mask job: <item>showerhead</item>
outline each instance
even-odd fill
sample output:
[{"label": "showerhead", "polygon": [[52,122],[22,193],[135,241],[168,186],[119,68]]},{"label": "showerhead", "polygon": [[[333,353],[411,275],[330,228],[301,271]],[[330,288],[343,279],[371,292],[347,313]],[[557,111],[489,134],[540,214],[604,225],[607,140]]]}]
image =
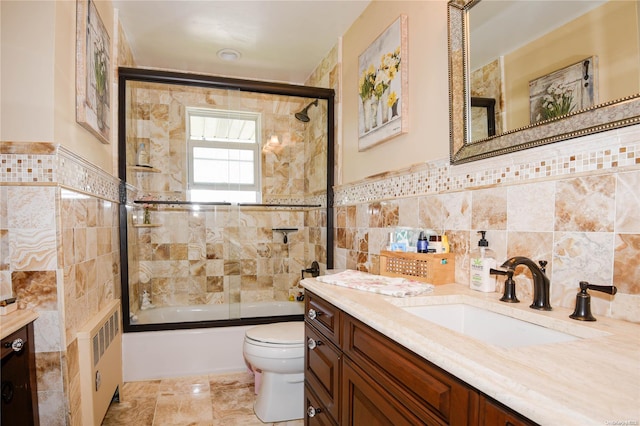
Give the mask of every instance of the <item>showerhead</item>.
[{"label": "showerhead", "polygon": [[316,99],[299,112],[295,113],[295,118],[302,122],[306,122],[305,123],[310,121],[310,119],[308,115],[308,109],[312,106],[317,106],[318,104],[318,99]]}]

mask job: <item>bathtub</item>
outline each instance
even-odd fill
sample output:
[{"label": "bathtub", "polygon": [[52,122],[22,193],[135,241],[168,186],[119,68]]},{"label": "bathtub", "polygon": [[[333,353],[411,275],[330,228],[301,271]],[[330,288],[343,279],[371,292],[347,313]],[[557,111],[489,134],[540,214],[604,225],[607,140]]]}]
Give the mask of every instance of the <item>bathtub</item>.
[{"label": "bathtub", "polygon": [[260,317],[282,315],[302,315],[304,311],[304,304],[301,302],[279,301],[273,301],[271,302],[258,302],[226,304],[158,307],[139,311],[131,319],[131,324],[146,324],[203,321],[220,320],[234,318],[245,318]]},{"label": "bathtub", "polygon": [[[172,330],[124,333],[122,338],[123,378],[125,382],[197,375],[216,374],[243,371],[247,369],[242,350],[245,332],[254,325],[241,326]],[[229,318],[229,305],[207,305],[175,308],[166,307],[154,308],[138,312],[137,325],[143,321],[160,322],[182,322]],[[239,311],[244,318],[252,317],[280,315],[297,315],[303,313],[304,304],[300,302],[261,302],[230,307]],[[221,318],[211,318],[215,314]]]}]

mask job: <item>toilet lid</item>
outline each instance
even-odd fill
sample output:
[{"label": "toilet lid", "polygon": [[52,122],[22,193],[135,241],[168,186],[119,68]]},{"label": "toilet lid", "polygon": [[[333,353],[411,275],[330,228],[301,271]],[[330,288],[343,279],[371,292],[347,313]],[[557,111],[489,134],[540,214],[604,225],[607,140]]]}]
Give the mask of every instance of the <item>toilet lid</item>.
[{"label": "toilet lid", "polygon": [[300,321],[296,322],[286,322],[261,325],[251,328],[246,331],[246,336],[253,340],[269,343],[284,344],[301,344],[304,340],[304,322]]}]

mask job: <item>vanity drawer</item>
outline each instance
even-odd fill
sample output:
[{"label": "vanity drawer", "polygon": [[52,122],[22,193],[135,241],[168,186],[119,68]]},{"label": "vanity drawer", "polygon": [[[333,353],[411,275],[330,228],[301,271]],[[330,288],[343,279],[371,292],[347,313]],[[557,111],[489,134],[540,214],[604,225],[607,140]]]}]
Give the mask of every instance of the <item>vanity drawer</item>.
[{"label": "vanity drawer", "polygon": [[340,346],[340,310],[330,303],[308,291],[305,298],[305,318],[308,323],[312,325],[327,338],[329,338],[335,345]]},{"label": "vanity drawer", "polygon": [[345,314],[343,318],[343,342],[342,349],[344,354],[369,374],[374,382],[393,394],[400,403],[408,407],[427,424],[467,424],[475,419],[477,407],[477,394],[473,392],[463,383],[434,365],[361,322]]},{"label": "vanity drawer", "polygon": [[320,403],[334,420],[338,419],[339,407],[340,372],[341,366],[341,351],[325,338],[312,327],[307,324],[305,328],[305,339],[307,343],[305,351],[305,379],[306,383],[314,392],[318,398]]},{"label": "vanity drawer", "polygon": [[335,421],[325,407],[321,404],[319,399],[308,386],[305,385],[305,426],[332,426],[336,425]]}]

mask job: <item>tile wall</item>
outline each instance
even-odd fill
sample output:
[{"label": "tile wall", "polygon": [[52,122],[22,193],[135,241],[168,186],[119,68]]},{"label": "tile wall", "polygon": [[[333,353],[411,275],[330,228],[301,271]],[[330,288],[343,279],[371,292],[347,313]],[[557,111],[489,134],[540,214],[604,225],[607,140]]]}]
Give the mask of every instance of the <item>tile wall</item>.
[{"label": "tile wall", "polygon": [[94,316],[106,301],[119,298],[120,276],[117,206],[118,181],[61,147],[50,144],[0,142],[0,289],[3,298],[13,294],[19,300],[19,307],[35,310],[40,316],[34,323],[40,423],[46,425],[79,424],[80,400],[76,333],[83,324]]},{"label": "tile wall", "polygon": [[[594,316],[603,315],[640,323],[640,126],[633,126],[490,159],[451,167],[447,161],[435,161],[336,188],[336,266],[379,273],[379,252],[386,246],[389,231],[398,226],[433,229],[446,232],[456,259],[456,282],[467,284],[469,280],[468,254],[477,244],[479,230],[487,230],[487,238],[500,261],[519,254],[548,262],[547,271],[552,283],[551,305],[573,308],[579,282],[583,280],[596,284],[617,286],[619,293],[614,297],[591,291]],[[520,301],[531,300],[530,278],[519,269],[516,278]]]}]

